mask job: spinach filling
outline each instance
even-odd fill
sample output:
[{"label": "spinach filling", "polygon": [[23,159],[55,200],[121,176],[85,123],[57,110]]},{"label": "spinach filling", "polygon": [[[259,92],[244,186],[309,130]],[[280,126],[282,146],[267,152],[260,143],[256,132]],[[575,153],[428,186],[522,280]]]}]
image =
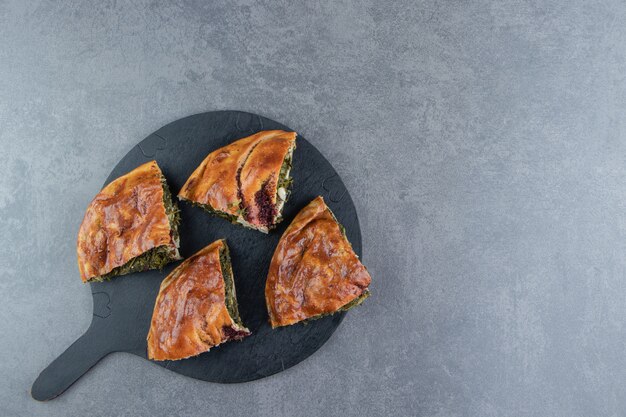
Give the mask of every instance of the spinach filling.
[{"label": "spinach filling", "polygon": [[[346,228],[340,223],[330,208],[327,208],[328,211],[339,228],[342,234],[347,241]],[[352,246],[350,242],[348,241],[351,247]]]},{"label": "spinach filling", "polygon": [[333,312],[328,313],[324,313],[316,316],[311,317],[302,321],[306,324],[311,321],[319,319],[327,316],[332,315],[338,312],[344,312],[349,310],[360,305],[370,296],[370,292],[366,289],[362,294],[337,310]]},{"label": "spinach filling", "polygon": [[237,223],[237,216],[218,210],[214,209],[212,206],[194,201],[185,199],[189,203],[193,206],[198,207],[204,210],[210,214],[219,217],[223,218],[233,223]]},{"label": "spinach filling", "polygon": [[286,192],[286,197],[284,200],[286,202],[289,196],[293,181],[290,175],[289,176],[292,166],[292,152],[289,152],[286,156],[281,167],[279,174],[277,185],[277,189],[284,188]]},{"label": "spinach filling", "polygon": [[[292,166],[293,148],[285,157],[279,173],[277,184],[277,210],[278,212],[273,224],[276,224],[282,221],[282,209],[284,204],[288,199],[291,193],[291,189],[293,184],[293,179],[290,175],[290,173]],[[281,196],[279,191],[282,187],[285,192],[284,200]]]},{"label": "spinach filling", "polygon": [[116,276],[153,269],[161,269],[170,262],[177,259],[171,248],[165,244],[151,249],[140,255],[132,259],[125,264],[115,268],[108,273],[91,279],[90,281],[104,281]]},{"label": "spinach filling", "polygon": [[235,324],[240,327],[244,327],[239,314],[233,275],[231,261],[228,248],[225,243],[220,251],[220,263],[224,282],[225,294],[225,303],[229,314]]},{"label": "spinach filling", "polygon": [[171,235],[173,240],[178,247],[179,238],[178,229],[181,220],[180,215],[180,211],[172,198],[172,196],[168,186],[167,185],[165,177],[162,174],[161,178],[161,182],[163,190],[163,200],[171,231]]},{"label": "spinach filling", "polygon": [[[130,260],[125,264],[115,268],[106,274],[89,279],[98,282],[111,279],[112,277],[153,269],[161,269],[170,262],[179,259],[175,250],[169,245],[163,245],[153,248]],[[172,240],[178,246],[179,239],[178,228],[180,221],[180,212],[177,206],[172,200],[170,191],[166,183],[165,177],[161,175],[161,182],[163,190],[163,202],[170,227]]]},{"label": "spinach filling", "polygon": [[362,304],[370,295],[370,294],[369,290],[365,290],[361,295],[342,307],[337,311],[347,311]]}]

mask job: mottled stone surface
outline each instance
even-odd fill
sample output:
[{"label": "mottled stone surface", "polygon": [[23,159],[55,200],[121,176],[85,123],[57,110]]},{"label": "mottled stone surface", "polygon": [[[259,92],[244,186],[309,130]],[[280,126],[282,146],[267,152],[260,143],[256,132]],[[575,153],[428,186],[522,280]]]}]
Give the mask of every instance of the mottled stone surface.
[{"label": "mottled stone surface", "polygon": [[[328,416],[404,415],[437,416],[626,416],[626,19],[626,5],[620,1],[433,1],[295,2],[213,1],[208,2],[42,1],[0,0],[0,293],[0,414],[4,416],[156,416],[189,415]],[[75,238],[83,211],[118,159],[147,134],[182,116],[215,109],[238,109],[262,114],[300,131],[334,164],[350,191],[361,217],[365,263],[373,275],[372,298],[350,314],[328,343],[312,357],[279,375],[242,385],[218,385],[187,379],[128,354],[111,354],[60,397],[48,403],[36,403],[27,392],[40,371],[86,329],[92,316],[90,289],[80,283],[75,258]]]}]

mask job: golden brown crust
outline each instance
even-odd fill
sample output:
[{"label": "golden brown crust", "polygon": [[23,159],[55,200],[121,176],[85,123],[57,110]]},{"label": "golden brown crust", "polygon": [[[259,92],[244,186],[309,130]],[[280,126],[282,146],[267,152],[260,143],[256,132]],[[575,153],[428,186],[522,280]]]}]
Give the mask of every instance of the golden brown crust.
[{"label": "golden brown crust", "polygon": [[285,157],[296,141],[296,133],[278,131],[274,136],[261,142],[253,149],[242,168],[240,175],[240,194],[242,198],[242,204],[246,214],[245,219],[248,223],[256,227],[267,227],[273,224],[277,214],[274,209],[276,207],[277,185],[279,174]]},{"label": "golden brown crust", "polygon": [[233,338],[240,338],[250,333],[247,329],[237,326],[229,314],[225,302],[225,286],[220,261],[220,251],[225,244],[223,240],[218,240],[204,248],[183,262],[166,277],[162,283],[156,301],[148,337],[148,358],[156,360],[177,360],[197,355]]},{"label": "golden brown crust", "polygon": [[269,269],[265,291],[266,301],[272,327],[289,325],[324,314],[333,313],[365,293],[371,281],[369,273],[361,263],[344,235],[330,210],[320,195],[299,212],[282,236],[275,251]]},{"label": "golden brown crust", "polygon": [[176,244],[173,240],[170,227],[163,200],[162,173],[156,162],[151,161],[118,178],[106,186],[93,200],[88,207],[79,230],[77,242],[78,268],[83,282],[102,276],[123,265],[132,259],[156,247],[166,245],[176,249]]},{"label": "golden brown crust", "polygon": [[251,136],[236,141],[209,154],[187,180],[178,195],[182,199],[210,206],[214,210],[220,211],[239,218],[240,222],[256,227],[266,228],[275,222],[275,216],[268,222],[262,223],[263,216],[258,216],[261,211],[255,195],[260,192],[269,196],[272,208],[276,206],[276,188],[279,174],[284,158],[295,144],[297,133],[277,130],[259,132]]},{"label": "golden brown crust", "polygon": [[180,198],[210,206],[214,209],[237,216],[239,206],[237,174],[252,149],[262,140],[266,137],[266,132],[260,132],[254,135],[238,140],[228,145],[211,152],[196,169],[187,180],[178,194]]}]

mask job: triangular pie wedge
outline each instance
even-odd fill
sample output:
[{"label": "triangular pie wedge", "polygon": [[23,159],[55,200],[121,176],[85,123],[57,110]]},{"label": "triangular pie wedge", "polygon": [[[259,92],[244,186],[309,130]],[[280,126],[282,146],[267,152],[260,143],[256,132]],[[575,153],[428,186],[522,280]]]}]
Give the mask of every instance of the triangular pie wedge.
[{"label": "triangular pie wedge", "polygon": [[347,310],[363,302],[369,295],[368,286],[372,280],[366,268],[362,265],[347,239],[343,230],[321,196],[316,198],[300,211],[285,231],[278,244],[271,262],[266,283],[265,293],[270,322],[273,328],[315,319],[341,311]]},{"label": "triangular pie wedge", "polygon": [[188,178],[178,195],[180,199],[201,207],[210,213],[266,233],[282,220],[281,215],[282,209],[289,195],[291,183],[290,173],[293,153],[296,145],[297,133],[278,130],[259,132],[211,152]]},{"label": "triangular pie wedge", "polygon": [[179,211],[172,199],[165,178],[155,160],[151,161],[116,179],[101,190],[89,205],[79,230],[77,241],[77,253],[80,275],[83,282],[100,281],[116,276],[149,269],[161,268],[169,262],[180,259],[178,250],[179,242],[178,229],[179,219]]},{"label": "triangular pie wedge", "polygon": [[250,331],[244,327],[239,315],[233,276],[228,247],[224,239],[212,243],[185,260],[163,280],[156,300],[147,341],[149,359],[158,360],[177,360],[195,356],[208,351],[212,348],[230,340],[239,340],[249,335]]}]

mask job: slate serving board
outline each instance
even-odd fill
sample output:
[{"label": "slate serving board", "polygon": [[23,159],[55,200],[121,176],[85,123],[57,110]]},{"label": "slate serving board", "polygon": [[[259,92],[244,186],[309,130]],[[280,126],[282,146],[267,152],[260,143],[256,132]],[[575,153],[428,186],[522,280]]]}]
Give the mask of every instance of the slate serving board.
[{"label": "slate serving board", "polygon": [[[226,238],[230,248],[241,317],[253,334],[240,342],[227,343],[197,357],[179,361],[151,362],[181,374],[209,382],[234,383],[254,380],[280,372],[302,361],[322,346],[340,324],[345,314],[341,313],[312,322],[273,330],[269,326],[264,296],[265,281],[271,258],[281,235],[300,209],[321,194],[344,227],[356,253],[361,256],[361,234],[356,211],[350,196],[339,176],[330,164],[316,148],[299,135],[293,161],[294,188],[283,212],[284,221],[268,235],[232,224],[179,201],[182,219],[180,252],[185,258],[217,239]],[[127,352],[146,358],[146,340],[154,304],[161,281],[180,262],[176,262],[159,271],[148,271],[115,278],[107,282],[90,284],[93,297],[93,320],[87,331],[41,373],[32,386],[31,393],[34,399],[43,401],[57,397],[108,353]],[[254,114],[236,111],[218,111],[189,116],[166,125],[143,140],[126,154],[107,178],[105,185],[143,163],[155,159],[166,177],[172,192],[175,196],[188,177],[208,153],[235,140],[259,131],[275,129],[292,130],[277,122]],[[75,285],[81,285],[77,270]]]}]

